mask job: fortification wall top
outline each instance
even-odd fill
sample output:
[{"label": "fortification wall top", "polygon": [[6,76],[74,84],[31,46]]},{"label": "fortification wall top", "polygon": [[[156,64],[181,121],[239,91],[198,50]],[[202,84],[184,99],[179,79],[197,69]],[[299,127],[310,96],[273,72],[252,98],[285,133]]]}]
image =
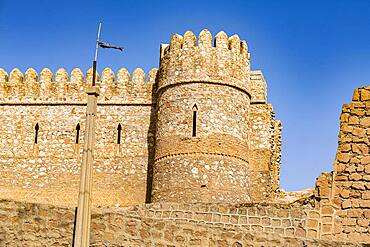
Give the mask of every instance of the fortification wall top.
[{"label": "fortification wall top", "polygon": [[[50,69],[45,68],[41,71],[39,77],[37,72],[32,68],[27,69],[24,76],[20,70],[16,68],[11,71],[9,76],[4,69],[0,68],[0,103],[40,103],[44,102],[61,103],[86,103],[85,87],[91,83],[92,79],[92,67],[87,71],[85,77],[82,71],[78,68],[73,69],[70,74],[63,68],[58,69],[54,75]],[[126,68],[119,69],[116,75],[110,68],[105,68],[102,72],[101,79],[97,73],[97,84],[101,90],[100,102],[115,103],[151,103],[152,99],[152,88],[156,78],[157,70],[156,68],[151,69],[147,76],[144,71],[140,68],[135,69],[131,76]]]},{"label": "fortification wall top", "polygon": [[229,39],[225,32],[221,31],[212,39],[211,33],[206,29],[201,31],[198,37],[198,46],[197,40],[193,32],[189,31],[185,32],[184,36],[177,34],[173,34],[169,46],[162,46],[161,57],[161,61],[158,79],[158,90],[170,85],[188,82],[206,82],[211,83],[224,84],[239,88],[249,94],[250,68],[250,56],[246,42],[241,40],[237,35],[233,35]]}]

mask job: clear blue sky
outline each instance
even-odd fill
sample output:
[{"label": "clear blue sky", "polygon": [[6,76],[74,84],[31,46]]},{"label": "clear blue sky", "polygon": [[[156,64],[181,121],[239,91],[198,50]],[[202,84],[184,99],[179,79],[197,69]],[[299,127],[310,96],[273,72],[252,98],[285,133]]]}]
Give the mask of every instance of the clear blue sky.
[{"label": "clear blue sky", "polygon": [[208,28],[214,35],[222,29],[230,35],[236,33],[243,39],[247,40],[251,54],[252,69],[262,69],[268,84],[269,102],[273,103],[277,118],[283,122],[283,154],[281,170],[281,186],[287,190],[296,190],[314,186],[315,179],[322,171],[332,171],[337,144],[341,106],[351,100],[353,89],[369,83],[370,73],[370,1],[253,1],[249,0],[239,1],[191,1],[111,1],[107,0],[93,1],[34,1],[0,0],[0,66],[9,71],[16,66],[23,72],[29,67],[34,67],[39,73],[43,67],[49,67],[54,72],[60,67],[64,67],[70,72],[72,68],[79,67],[85,71],[91,64],[98,20],[103,20],[102,40],[123,45],[126,50],[124,54],[114,51],[101,51],[99,61],[99,71],[109,65],[114,71],[121,67],[126,67],[132,72],[135,67],[142,67],[146,72],[152,67],[158,67],[159,43],[168,43],[172,34],[176,32],[181,34],[188,30],[192,30],[197,34],[204,28]]}]

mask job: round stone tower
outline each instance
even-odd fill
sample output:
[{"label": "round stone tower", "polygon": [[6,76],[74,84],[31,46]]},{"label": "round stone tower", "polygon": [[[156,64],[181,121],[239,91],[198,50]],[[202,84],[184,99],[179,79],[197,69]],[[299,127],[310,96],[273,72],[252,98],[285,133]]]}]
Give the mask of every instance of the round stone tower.
[{"label": "round stone tower", "polygon": [[248,132],[248,115],[250,103],[249,83],[250,79],[250,63],[247,45],[245,41],[241,41],[236,34],[228,38],[224,32],[217,33],[213,42],[211,33],[207,30],[203,30],[198,36],[198,46],[195,35],[188,31],[182,36],[175,34],[161,56],[160,69],[157,78],[157,114],[155,159],[153,169],[152,202],[228,202],[232,203],[250,201],[249,187]]}]

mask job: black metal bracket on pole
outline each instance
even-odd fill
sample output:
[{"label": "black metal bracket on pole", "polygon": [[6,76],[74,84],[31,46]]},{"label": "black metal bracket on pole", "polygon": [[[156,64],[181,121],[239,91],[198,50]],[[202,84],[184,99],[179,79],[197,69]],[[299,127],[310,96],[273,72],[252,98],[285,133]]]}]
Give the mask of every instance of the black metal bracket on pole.
[{"label": "black metal bracket on pole", "polygon": [[92,82],[92,86],[95,86],[96,78],[97,62],[98,53],[99,45],[100,36],[102,24],[102,22],[99,23],[97,38],[96,43],[96,45],[95,54],[93,62],[93,71]]},{"label": "black metal bracket on pole", "polygon": [[96,78],[96,73],[97,61],[94,60],[93,63],[93,71],[92,82],[92,86],[95,86]]}]

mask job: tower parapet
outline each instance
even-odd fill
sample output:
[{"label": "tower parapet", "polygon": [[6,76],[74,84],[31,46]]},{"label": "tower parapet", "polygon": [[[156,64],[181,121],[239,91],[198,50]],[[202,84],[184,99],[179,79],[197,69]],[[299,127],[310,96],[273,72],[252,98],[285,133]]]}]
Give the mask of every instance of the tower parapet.
[{"label": "tower parapet", "polygon": [[217,34],[213,40],[210,32],[206,29],[201,31],[198,37],[198,46],[196,43],[196,37],[191,31],[187,31],[183,36],[176,34],[172,36],[169,46],[165,47],[161,58],[160,71],[158,81],[158,91],[168,86],[175,85],[179,83],[194,82],[203,82],[219,84],[226,84],[232,86],[249,93],[250,61],[250,57],[246,41],[241,41],[237,35],[233,35],[229,39],[226,33],[222,31]]}]

